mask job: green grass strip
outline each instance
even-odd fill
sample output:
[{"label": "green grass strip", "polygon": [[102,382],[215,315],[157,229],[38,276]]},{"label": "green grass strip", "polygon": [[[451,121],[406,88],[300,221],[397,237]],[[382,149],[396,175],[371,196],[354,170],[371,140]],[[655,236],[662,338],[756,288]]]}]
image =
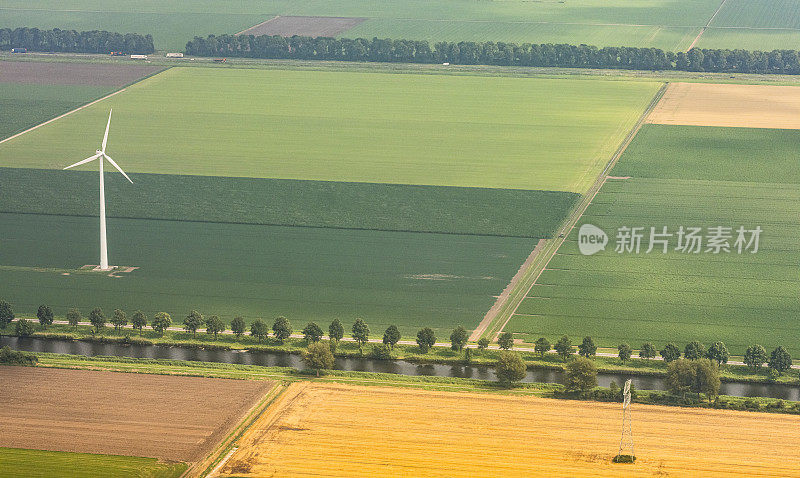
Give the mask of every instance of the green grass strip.
[{"label": "green grass strip", "polygon": [[144,477],[153,478],[175,478],[181,476],[187,468],[186,463],[173,463],[161,462],[153,458],[61,452],[13,448],[0,448],[0,477],[12,477],[45,478],[57,475],[66,478],[89,478]]}]

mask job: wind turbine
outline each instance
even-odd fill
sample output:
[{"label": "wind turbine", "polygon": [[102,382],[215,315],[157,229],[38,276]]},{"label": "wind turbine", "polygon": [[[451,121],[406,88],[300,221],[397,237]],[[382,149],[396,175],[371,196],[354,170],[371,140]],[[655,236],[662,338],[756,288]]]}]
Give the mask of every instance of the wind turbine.
[{"label": "wind turbine", "polygon": [[108,264],[107,249],[106,224],[105,199],[104,184],[103,159],[108,160],[132,185],[132,181],[128,176],[112,158],[105,153],[111,118],[112,109],[109,113],[108,122],[102,142],[101,149],[97,150],[95,155],[66,167],[64,169],[69,169],[99,159],[100,189],[100,270],[106,271],[111,269]]}]

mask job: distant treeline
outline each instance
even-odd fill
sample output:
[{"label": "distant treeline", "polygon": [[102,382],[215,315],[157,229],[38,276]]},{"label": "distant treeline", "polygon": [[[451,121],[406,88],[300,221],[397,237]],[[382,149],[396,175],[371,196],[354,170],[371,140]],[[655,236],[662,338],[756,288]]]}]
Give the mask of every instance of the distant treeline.
[{"label": "distant treeline", "polygon": [[293,37],[240,35],[211,35],[206,38],[196,37],[187,43],[186,51],[189,55],[282,59],[359,61],[374,62],[437,63],[549,67],[628,69],[641,70],[670,70],[720,72],[800,74],[800,54],[794,50],[775,50],[770,52],[717,49],[692,49],[688,52],[670,52],[655,48],[613,47],[600,48],[587,45],[511,43],[497,42],[438,42],[431,47],[427,41],[380,39],[342,39],[323,37],[317,38],[298,36]]},{"label": "distant treeline", "polygon": [[63,30],[59,29],[45,30],[24,27],[14,29],[4,28],[0,29],[0,49],[7,50],[14,48],[24,48],[30,51],[47,52],[104,53],[115,51],[123,52],[127,54],[149,54],[155,51],[152,36],[133,33],[124,34],[105,31],[87,31]]}]

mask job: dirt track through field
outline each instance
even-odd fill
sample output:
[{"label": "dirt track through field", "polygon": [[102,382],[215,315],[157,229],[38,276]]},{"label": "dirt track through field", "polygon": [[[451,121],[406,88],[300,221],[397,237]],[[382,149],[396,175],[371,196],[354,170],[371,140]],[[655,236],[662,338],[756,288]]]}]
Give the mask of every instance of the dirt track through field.
[{"label": "dirt track through field", "polygon": [[789,86],[719,84],[692,83],[671,83],[663,97],[647,119],[648,123],[675,125],[766,128],[800,129],[800,87]]},{"label": "dirt track through field", "polygon": [[356,387],[338,384],[300,383],[292,385],[259,419],[240,440],[239,448],[223,468],[223,474],[242,476],[318,476],[341,477],[402,476],[446,477],[455,476],[501,476],[505,477],[556,476],[800,476],[800,459],[796,445],[800,437],[800,416],[638,405],[631,409],[638,462],[634,465],[615,465],[609,462],[618,450],[621,425],[621,404],[374,387]]},{"label": "dirt track through field", "polygon": [[522,278],[525,272],[531,265],[547,242],[545,239],[540,239],[534,249],[506,287],[497,298],[495,302],[478,326],[469,337],[469,341],[474,342],[480,339],[480,338],[489,326],[495,319],[497,315],[508,300],[511,292]]},{"label": "dirt track through field", "polygon": [[716,10],[707,22],[705,26],[703,26],[698,34],[694,39],[690,45],[685,51],[688,51],[695,47],[695,46],[705,32],[722,9],[726,3],[727,0],[722,0],[722,1]]},{"label": "dirt track through field", "polygon": [[0,446],[60,451],[139,456],[191,462],[201,459],[225,436],[274,384],[270,382],[91,371],[0,366]]},{"label": "dirt track through field", "polygon": [[74,63],[19,61],[0,61],[0,82],[25,84],[111,86],[122,87],[164,69],[164,67],[143,65]]},{"label": "dirt track through field", "polygon": [[238,33],[246,35],[278,35],[289,37],[295,35],[315,37],[333,37],[363,22],[367,18],[345,17],[292,16],[278,16]]},{"label": "dirt track through field", "polygon": [[608,173],[614,166],[638,132],[643,124],[661,100],[666,90],[668,85],[664,84],[656,93],[633,127],[625,137],[603,170],[581,200],[571,212],[557,231],[558,235],[549,244],[545,244],[542,250],[528,268],[522,271],[516,287],[512,287],[505,305],[501,307],[493,320],[494,324],[489,324],[486,328],[494,332],[501,332],[512,318],[520,305],[527,295],[532,289],[547,266],[578,222],[606,181]]}]

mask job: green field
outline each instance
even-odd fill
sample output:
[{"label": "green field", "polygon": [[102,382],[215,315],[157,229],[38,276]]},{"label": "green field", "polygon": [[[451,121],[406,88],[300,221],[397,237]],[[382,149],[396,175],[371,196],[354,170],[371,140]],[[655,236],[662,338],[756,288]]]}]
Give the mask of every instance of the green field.
[{"label": "green field", "polygon": [[624,160],[619,162],[614,169],[612,175],[642,178],[704,180],[719,182],[775,183],[800,184],[800,170],[797,159],[797,147],[800,142],[800,131],[795,130],[645,125],[625,151]]},{"label": "green field", "polygon": [[793,0],[728,0],[711,23],[711,27],[767,28],[779,28],[800,30],[800,4]]},{"label": "green field", "polygon": [[701,37],[696,46],[702,48],[743,49],[769,51],[776,49],[800,50],[800,4],[792,0],[727,0]]},{"label": "green field", "polygon": [[83,2],[38,2],[34,8],[30,2],[5,2],[0,9],[0,24],[7,28],[24,27],[35,27],[41,29],[72,29],[80,31],[104,30],[123,33],[152,34],[157,49],[172,51],[183,51],[187,42],[195,36],[206,36],[212,33],[228,33],[233,34],[270,19],[273,15],[262,13],[229,13],[230,4],[222,4],[213,12],[194,11],[192,2],[179,2],[187,8],[170,9],[168,4],[156,4],[149,2],[113,2],[107,3]]},{"label": "green field", "polygon": [[117,95],[0,146],[0,166],[58,169],[90,154],[101,137],[109,107],[115,110],[109,141],[109,152],[127,171],[157,173],[525,189],[583,192],[593,181],[660,86],[657,82],[530,79],[464,76],[196,68],[173,68],[136,84]]},{"label": "green field", "polygon": [[81,478],[121,478],[126,477],[159,478],[178,478],[188,467],[182,463],[166,463],[150,458],[47,451],[11,448],[0,448],[0,477],[16,477],[43,478],[55,476]]},{"label": "green field", "polygon": [[[609,248],[590,257],[578,252],[576,227],[506,328],[533,340],[542,335],[554,338],[566,333],[576,337],[592,335],[600,346],[613,346],[625,341],[636,347],[648,340],[660,347],[670,340],[682,344],[697,338],[705,342],[725,341],[732,353],[741,353],[751,344],[760,343],[769,348],[784,344],[793,354],[800,353],[800,328],[796,323],[800,305],[797,258],[800,253],[800,226],[796,220],[800,211],[800,167],[795,153],[800,143],[799,131],[646,125],[642,129],[610,175],[633,177],[627,180],[609,180],[580,221],[601,227],[610,237]],[[725,226],[763,229],[758,253],[689,254],[673,251],[678,239],[673,237],[669,253],[643,253],[649,241],[649,228],[666,226],[674,234],[680,226],[703,228]],[[616,230],[623,225],[647,227],[641,254],[614,252]]]},{"label": "green field", "polygon": [[442,21],[438,20],[377,18],[369,20],[358,25],[339,36],[350,38],[368,38],[388,36],[386,32],[391,32],[391,37],[397,38],[425,39],[432,42],[443,41],[459,42],[464,41],[490,41],[523,43],[586,44],[600,46],[630,46],[659,48],[664,50],[675,51],[686,50],[700,31],[701,26],[664,26],[653,24],[638,24],[634,25],[612,24],[573,23],[529,22],[512,21],[500,22],[461,20]]},{"label": "green field", "polygon": [[0,214],[4,232],[0,245],[0,281],[3,297],[13,303],[19,313],[33,314],[42,302],[52,306],[57,315],[63,315],[69,307],[79,307],[85,313],[99,305],[109,314],[116,307],[130,312],[140,308],[150,315],[158,311],[168,311],[179,323],[192,308],[230,320],[234,316],[273,318],[284,314],[298,326],[311,320],[327,323],[336,316],[346,323],[362,316],[376,332],[395,322],[406,336],[427,325],[443,333],[460,324],[473,329],[536,244],[533,239],[246,225],[119,219],[109,219],[109,255],[111,264],[141,268],[116,277],[76,270],[84,265],[98,263],[98,224],[97,218],[35,215]]},{"label": "green field", "polygon": [[234,33],[278,15],[344,16],[369,18],[365,23],[341,36],[383,37],[440,40],[474,40],[583,43],[622,46],[651,46],[672,49],[678,44],[684,49],[692,41],[685,32],[705,25],[719,5],[718,0],[699,0],[688,2],[677,0],[582,0],[535,2],[520,0],[477,2],[465,0],[350,0],[335,2],[320,0],[249,0],[233,3],[221,3],[208,0],[191,0],[178,3],[166,3],[147,0],[101,2],[97,0],[40,1],[34,6],[22,0],[7,0],[0,10],[0,24],[11,27],[27,26],[130,31],[153,34],[158,49],[182,49],[187,41],[196,35]]},{"label": "green field", "polygon": [[0,109],[2,116],[0,123],[0,140],[22,131],[73,109],[112,91],[111,87],[103,86],[53,85],[42,85],[7,83],[0,82]]},{"label": "green field", "polygon": [[695,47],[713,49],[740,49],[764,51],[770,51],[778,49],[800,50],[800,29],[778,29],[764,28],[760,29],[740,28],[709,28],[703,34],[697,43]]},{"label": "green field", "polygon": [[[274,225],[510,236],[550,238],[580,195],[570,192],[381,184],[179,175],[134,174],[132,186],[119,173],[106,176],[106,186],[110,192],[106,213],[112,217]],[[93,171],[68,171],[33,169],[0,168],[0,212],[29,213],[80,216],[97,216],[99,208],[97,198],[97,173]]]},{"label": "green field", "polygon": [[[179,321],[191,308],[228,319],[285,316],[297,323],[362,317],[377,331],[394,322],[407,337],[426,325],[445,335],[456,325],[474,328],[541,238],[551,237],[565,215],[603,167],[661,84],[657,82],[530,79],[467,76],[197,68],[173,68],[127,88],[124,92],[0,145],[0,209],[5,232],[0,242],[0,280],[3,295],[22,313],[32,313],[44,302],[63,315],[69,307],[159,311],[168,311]],[[134,178],[132,186],[113,173],[107,175],[111,264],[140,268],[115,278],[76,270],[97,261],[96,173],[90,164],[81,171],[60,171],[63,166],[87,156],[100,140],[108,108],[115,108],[108,151]]]}]

